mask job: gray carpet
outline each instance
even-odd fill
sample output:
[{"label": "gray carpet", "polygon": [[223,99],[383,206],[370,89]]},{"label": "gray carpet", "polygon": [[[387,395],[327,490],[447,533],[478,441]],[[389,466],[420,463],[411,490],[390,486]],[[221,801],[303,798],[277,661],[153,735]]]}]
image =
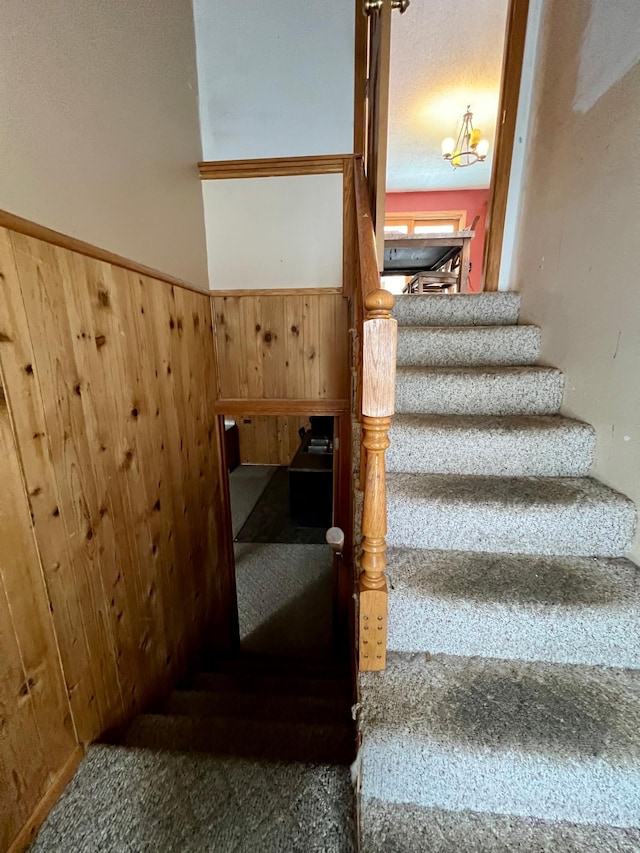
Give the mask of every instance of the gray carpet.
[{"label": "gray carpet", "polygon": [[229,482],[233,536],[235,537],[241,529],[273,476],[277,470],[279,466],[251,465],[241,465],[229,474]]},{"label": "gray carpet", "polygon": [[235,537],[236,542],[251,543],[313,544],[325,544],[326,529],[331,526],[331,508],[329,495],[329,504],[322,513],[308,509],[304,512],[302,507],[298,507],[299,519],[294,519],[291,514],[289,473],[286,466],[280,466],[276,470],[245,523]]},{"label": "gray carpet", "polygon": [[399,297],[394,312],[401,328],[395,407],[400,414],[392,427],[387,486],[389,563],[389,641],[386,671],[360,675],[360,822],[362,850],[368,853],[459,853],[530,853],[627,853],[640,850],[640,594],[638,568],[623,559],[636,526],[636,509],[629,499],[588,476],[594,449],[594,430],[559,415],[565,378],[555,367],[534,365],[538,331],[517,326],[518,295],[498,294]]},{"label": "gray carpet", "polygon": [[332,553],[327,545],[256,544],[239,544],[235,544],[237,594],[242,649],[247,651],[289,656],[319,656],[329,653],[332,645]]},{"label": "gray carpet", "polygon": [[353,850],[352,791],[348,767],[258,762],[240,759],[226,759],[200,754],[179,754],[109,746],[92,746],[73,780],[53,810],[31,848],[31,853],[175,853],[349,853]]}]

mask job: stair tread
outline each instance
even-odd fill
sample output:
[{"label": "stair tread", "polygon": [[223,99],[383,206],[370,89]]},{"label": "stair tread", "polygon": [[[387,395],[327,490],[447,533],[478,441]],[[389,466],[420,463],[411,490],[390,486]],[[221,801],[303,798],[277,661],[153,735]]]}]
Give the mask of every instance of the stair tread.
[{"label": "stair tread", "polygon": [[561,406],[564,375],[556,368],[538,365],[473,365],[419,366],[397,366],[396,377],[396,410],[401,413],[464,414],[472,415],[547,414],[557,413]]},{"label": "stair tread", "polygon": [[262,762],[197,753],[184,754],[97,744],[89,746],[79,768],[29,849],[34,853],[71,850],[138,851],[177,851],[193,853],[208,850],[232,851],[252,850],[275,853],[285,850],[302,850],[319,853],[329,850],[351,853],[352,847],[354,796],[348,767],[308,763]]},{"label": "stair tread", "polygon": [[424,473],[515,476],[587,476],[592,463],[595,445],[595,432],[590,425],[558,415],[447,415],[408,413],[394,415],[389,435],[391,443],[386,455],[387,471]]},{"label": "stair tread", "polygon": [[517,322],[520,304],[520,294],[512,292],[471,294],[403,295],[396,296],[393,314],[400,323],[409,322],[420,325],[511,325]]},{"label": "stair tread", "polygon": [[451,432],[483,432],[488,431],[508,434],[518,431],[528,432],[576,430],[594,435],[595,431],[591,424],[559,414],[535,415],[520,414],[504,415],[456,415],[421,413],[398,413],[393,416],[391,430],[397,425],[415,426],[425,430],[439,429]]},{"label": "stair tread", "polygon": [[596,606],[601,607],[636,605],[640,602],[640,569],[628,559],[595,557],[488,553],[393,548],[388,551],[388,573],[392,581],[393,593],[407,587],[418,593],[452,600],[459,598],[476,603],[499,604],[506,607],[563,608]]},{"label": "stair tread", "polygon": [[397,365],[463,365],[479,364],[525,365],[535,363],[539,357],[541,333],[539,328],[531,325],[473,326],[419,326],[407,325],[398,327]]},{"label": "stair tread", "polygon": [[135,719],[126,734],[124,743],[129,746],[185,752],[202,752],[260,759],[345,764],[351,762],[355,756],[355,737],[352,723],[304,723],[281,720],[271,721],[213,716],[205,717],[153,714],[142,714]]},{"label": "stair tread", "polygon": [[390,652],[383,674],[361,673],[361,690],[367,707],[362,726],[368,730],[379,728],[387,732],[398,728],[455,750],[469,750],[484,754],[538,754],[551,761],[601,761],[640,768],[640,671],[610,667],[515,661],[475,656],[424,655]]},{"label": "stair tread", "polygon": [[516,659],[640,668],[640,569],[625,558],[572,557],[416,550],[392,547],[388,552],[389,610],[389,649],[406,651],[426,651],[456,655],[482,655]]},{"label": "stair tread", "polygon": [[361,674],[363,754],[363,795],[385,799],[392,790],[396,800],[446,808],[501,812],[554,819],[633,826],[640,822],[640,671],[613,668],[437,655],[391,653],[383,674]]},{"label": "stair tread", "polygon": [[636,508],[630,499],[590,477],[524,477],[390,472],[387,477],[388,545],[441,550],[578,555],[623,556],[632,539],[636,524]]},{"label": "stair tread", "polygon": [[503,377],[508,376],[523,377],[545,375],[561,375],[562,371],[555,367],[542,365],[431,365],[399,365],[396,372],[403,375],[415,375],[464,376],[474,377],[487,376]]},{"label": "stair tread", "polygon": [[635,853],[640,849],[640,828],[622,829],[611,826],[599,826],[571,823],[567,821],[549,821],[515,816],[464,811],[450,811],[407,803],[397,803],[366,798],[361,806],[362,848],[369,853],[432,851],[439,853],[459,853],[466,850],[475,853],[508,853],[512,851],[535,851],[539,853]]},{"label": "stair tread", "polygon": [[509,325],[491,325],[493,324],[471,326],[467,325],[453,326],[455,325],[431,326],[424,326],[417,324],[404,323],[398,325],[398,333],[415,330],[427,334],[450,334],[455,336],[460,335],[472,335],[481,334],[494,331],[498,334],[517,335],[521,334],[524,335],[529,334],[531,330],[540,331],[540,326],[528,323]]},{"label": "stair tread", "polygon": [[472,507],[480,505],[508,505],[512,510],[525,509],[535,506],[542,506],[552,512],[558,507],[604,505],[622,507],[635,515],[634,504],[629,498],[591,477],[499,477],[476,475],[427,474],[390,472],[387,478],[387,488],[390,493],[425,502],[434,501]]}]

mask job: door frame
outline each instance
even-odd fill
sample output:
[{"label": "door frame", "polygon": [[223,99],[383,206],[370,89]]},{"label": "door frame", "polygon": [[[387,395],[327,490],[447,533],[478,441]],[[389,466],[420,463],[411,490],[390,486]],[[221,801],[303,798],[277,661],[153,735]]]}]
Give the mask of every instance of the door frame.
[{"label": "door frame", "polygon": [[[341,528],[345,537],[343,552],[333,556],[332,583],[334,641],[344,644],[345,654],[350,653],[349,636],[354,585],[353,548],[353,499],[351,414],[346,410],[327,411],[321,404],[314,407],[311,403],[303,412],[310,416],[317,415],[334,417],[334,439],[338,437],[338,447],[334,451],[333,488],[333,525]],[[221,550],[232,582],[232,599],[228,603],[231,614],[227,634],[231,641],[217,650],[223,653],[237,653],[240,649],[240,639],[233,529],[231,513],[230,484],[224,436],[224,424],[225,414],[218,412],[217,419],[219,473],[222,495],[223,509]],[[247,400],[241,411],[226,411],[229,417],[265,415],[264,407],[251,400]],[[267,409],[270,416],[300,414],[299,401],[279,401],[277,412]]]},{"label": "door frame", "polygon": [[[497,291],[499,274],[518,106],[530,0],[509,0],[507,15],[496,137],[494,147],[489,200],[485,228],[485,239],[483,265],[482,290]],[[363,154],[366,146],[367,103],[368,18],[363,9],[365,0],[355,0],[354,135],[354,150],[356,154]],[[388,113],[386,108],[380,117],[385,124],[384,135],[386,140]],[[376,228],[378,244],[383,238],[383,230],[378,222]],[[381,75],[386,75],[388,92],[389,66],[380,70]]]}]

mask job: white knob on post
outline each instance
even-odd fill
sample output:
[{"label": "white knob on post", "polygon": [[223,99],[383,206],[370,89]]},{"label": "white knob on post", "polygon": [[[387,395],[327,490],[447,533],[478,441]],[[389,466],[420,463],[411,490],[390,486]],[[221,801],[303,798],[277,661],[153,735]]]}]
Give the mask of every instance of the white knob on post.
[{"label": "white knob on post", "polygon": [[343,550],[345,538],[344,532],[338,527],[330,527],[326,533],[326,540],[328,544],[337,555],[341,554]]}]

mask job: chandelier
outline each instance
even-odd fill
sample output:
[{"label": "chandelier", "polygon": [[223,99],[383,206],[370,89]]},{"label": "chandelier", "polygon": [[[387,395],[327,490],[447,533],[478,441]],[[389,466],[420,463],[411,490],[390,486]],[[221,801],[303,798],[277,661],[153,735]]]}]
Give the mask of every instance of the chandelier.
[{"label": "chandelier", "polygon": [[472,120],[473,116],[469,105],[463,117],[462,125],[456,140],[450,136],[442,141],[442,156],[451,163],[454,168],[463,168],[485,160],[489,149],[489,141],[482,138],[481,130],[473,127]]}]

